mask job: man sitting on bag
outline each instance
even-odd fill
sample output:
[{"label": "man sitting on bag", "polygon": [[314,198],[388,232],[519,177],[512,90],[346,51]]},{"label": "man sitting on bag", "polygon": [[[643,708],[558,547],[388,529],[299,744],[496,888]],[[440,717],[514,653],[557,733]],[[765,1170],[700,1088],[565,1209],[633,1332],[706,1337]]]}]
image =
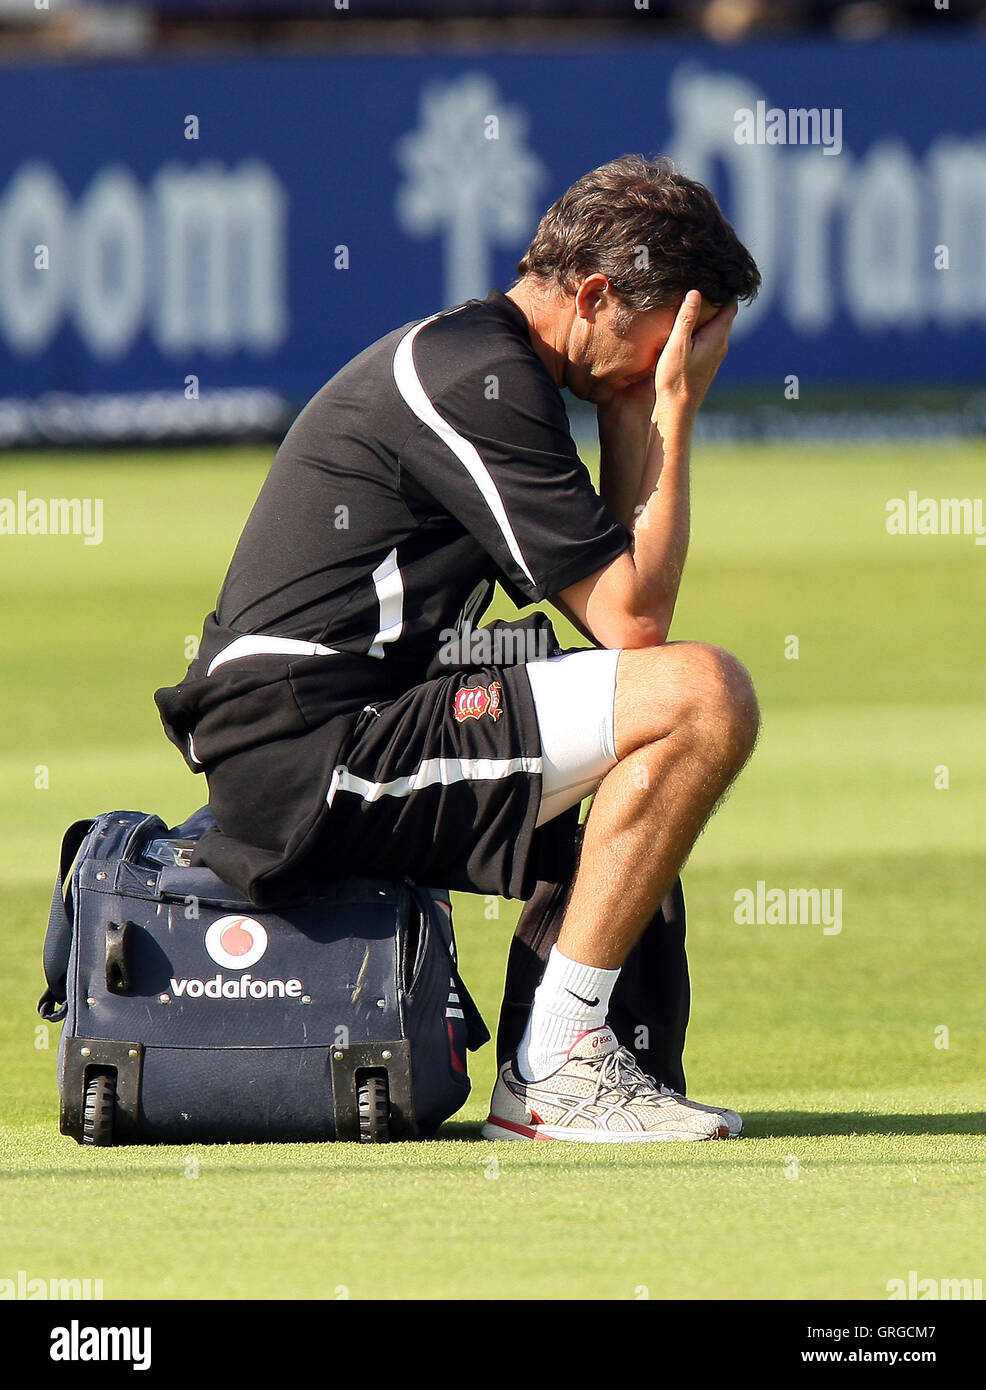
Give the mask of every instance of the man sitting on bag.
[{"label": "man sitting on bag", "polygon": [[[580,178],[542,218],[515,285],[399,328],[360,353],[315,396],[290,429],[246,525],[196,659],[181,685],[156,693],[166,729],[193,769],[205,771],[219,829],[201,840],[198,857],[261,905],[307,879],[351,873],[398,875],[469,891],[528,898],[555,848],[551,828],[560,814],[594,791],[572,894],[516,1056],[501,1067],[485,1136],[607,1142],[708,1139],[740,1130],[737,1115],[662,1092],[618,1043],[605,1018],[619,970],[755,742],[759,716],[749,677],[734,657],[710,645],[666,641],[688,546],[689,451],[697,411],[725,353],[737,301],[756,295],[758,269],[707,191],[662,162],[627,155]],[[481,618],[497,581],[518,606],[549,600],[598,647],[546,658],[541,651],[462,663],[446,639]],[[576,454],[560,387],[597,405],[601,450],[601,498]]]}]

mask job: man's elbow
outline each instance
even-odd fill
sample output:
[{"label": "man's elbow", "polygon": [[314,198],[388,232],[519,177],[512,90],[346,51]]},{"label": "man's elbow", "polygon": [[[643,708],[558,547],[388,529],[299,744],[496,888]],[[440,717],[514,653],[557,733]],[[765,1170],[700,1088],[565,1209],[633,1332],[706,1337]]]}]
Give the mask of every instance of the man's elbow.
[{"label": "man's elbow", "polygon": [[626,649],[637,649],[650,648],[662,645],[666,642],[671,621],[651,616],[635,616],[630,621],[627,628],[628,638],[621,645]]},{"label": "man's elbow", "polygon": [[666,642],[670,625],[670,617],[666,622],[662,617],[654,615],[637,615],[628,613],[612,617],[610,621],[600,625],[604,629],[594,634],[603,646],[613,649],[630,650],[658,647]]}]

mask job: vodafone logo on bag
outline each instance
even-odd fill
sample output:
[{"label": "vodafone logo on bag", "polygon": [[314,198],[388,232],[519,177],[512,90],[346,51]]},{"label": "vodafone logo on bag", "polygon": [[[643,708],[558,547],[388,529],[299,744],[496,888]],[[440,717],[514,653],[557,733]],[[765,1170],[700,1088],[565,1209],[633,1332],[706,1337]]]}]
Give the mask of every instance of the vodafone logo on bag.
[{"label": "vodafone logo on bag", "polygon": [[268,936],[264,926],[252,918],[240,916],[225,916],[214,921],[207,930],[204,943],[205,948],[212,960],[228,969],[243,970],[253,965],[261,959],[267,950]]},{"label": "vodafone logo on bag", "polygon": [[268,948],[268,933],[261,923],[252,918],[232,915],[217,919],[207,929],[204,940],[205,949],[213,961],[227,969],[242,972],[237,978],[228,979],[218,973],[208,980],[195,978],[172,978],[170,982],[174,998],[226,1000],[291,999],[310,1004],[311,998],[303,993],[304,986],[300,979],[254,979],[247,969],[262,958]]}]

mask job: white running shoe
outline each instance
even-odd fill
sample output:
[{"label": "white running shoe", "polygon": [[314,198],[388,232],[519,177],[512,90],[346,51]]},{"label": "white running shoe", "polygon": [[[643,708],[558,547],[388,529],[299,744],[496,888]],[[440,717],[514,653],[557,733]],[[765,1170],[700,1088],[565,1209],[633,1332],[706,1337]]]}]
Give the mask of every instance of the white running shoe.
[{"label": "white running shoe", "polygon": [[490,1115],[481,1135],[488,1140],[555,1140],[602,1143],[711,1140],[728,1137],[721,1113],[687,1103],[658,1089],[653,1079],[642,1072],[630,1052],[619,1047],[611,1028],[605,1026],[583,1033],[573,1045],[563,1066],[545,1079],[529,1082],[518,1076],[511,1061],[501,1067],[492,1098]]},{"label": "white running shoe", "polygon": [[659,1088],[661,1094],[673,1097],[680,1103],[702,1111],[717,1115],[726,1127],[728,1139],[734,1139],[741,1137],[743,1132],[743,1121],[741,1116],[735,1111],[719,1106],[711,1106],[698,1103],[674,1091],[662,1083]]}]

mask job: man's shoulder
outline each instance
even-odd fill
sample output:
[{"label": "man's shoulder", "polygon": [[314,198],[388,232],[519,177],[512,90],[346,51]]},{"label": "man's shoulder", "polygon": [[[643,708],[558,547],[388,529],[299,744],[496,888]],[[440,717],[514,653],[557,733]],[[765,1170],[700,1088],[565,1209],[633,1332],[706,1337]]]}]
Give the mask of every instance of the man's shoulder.
[{"label": "man's shoulder", "polygon": [[288,437],[294,441],[314,430],[319,438],[358,419],[361,427],[390,438],[406,431],[408,414],[423,422],[432,410],[462,417],[478,427],[485,421],[493,430],[504,408],[555,435],[568,433],[568,419],[562,395],[533,348],[522,311],[500,291],[491,291],[485,299],[474,298],[406,323],[377,339],[340,369],[309,401]]},{"label": "man's shoulder", "polygon": [[494,364],[509,365],[515,370],[535,370],[542,365],[531,347],[521,312],[500,291],[493,291],[484,299],[474,298],[407,322],[375,339],[338,369],[311,399],[323,403],[365,382],[394,377],[402,362],[447,384]]},{"label": "man's shoulder", "polygon": [[452,374],[462,375],[494,362],[511,365],[519,369],[537,371],[543,367],[532,346],[523,313],[500,291],[491,291],[485,299],[470,299],[405,326],[398,334],[399,343],[413,337],[415,362],[424,365],[430,359],[447,358],[447,366]]},{"label": "man's shoulder", "polygon": [[419,389],[437,406],[447,405],[453,411],[460,407],[478,427],[485,415],[502,416],[505,408],[520,417],[568,433],[568,419],[562,394],[534,349],[522,311],[497,290],[482,300],[472,299],[421,322],[413,341],[413,351],[399,348],[395,360],[395,378],[407,400],[409,390]]}]

